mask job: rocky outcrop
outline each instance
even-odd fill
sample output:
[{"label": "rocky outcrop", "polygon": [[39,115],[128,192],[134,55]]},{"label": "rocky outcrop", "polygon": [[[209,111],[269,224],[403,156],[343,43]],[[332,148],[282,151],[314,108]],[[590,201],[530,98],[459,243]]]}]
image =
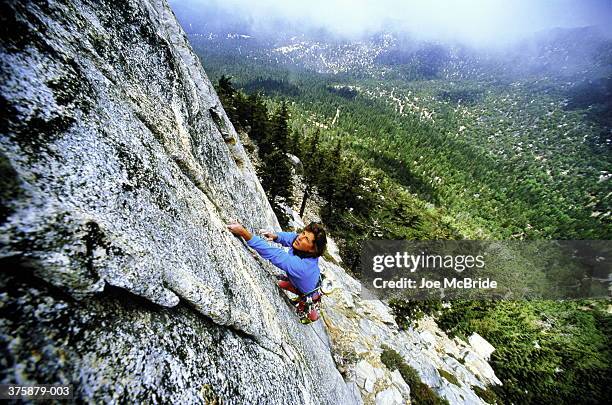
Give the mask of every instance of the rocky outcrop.
[{"label": "rocky outcrop", "polygon": [[227,222],[235,218],[251,229],[278,228],[278,224],[236,134],[195,54],[165,1],[4,2],[2,8],[0,101],[4,112],[0,130],[1,210],[0,222],[1,302],[0,346],[2,351],[1,382],[74,384],[77,396],[87,401],[148,402],[201,402],[210,397],[229,403],[357,403],[360,397],[345,383],[332,360],[323,323],[304,328],[280,296],[272,279],[272,266],[254,259],[243,244],[224,229]]},{"label": "rocky outcrop", "polygon": [[[334,281],[335,291],[324,300],[325,323],[332,340],[332,347],[339,367],[348,381],[356,381],[365,403],[388,404],[401,404],[410,401],[410,389],[397,370],[390,372],[379,359],[385,345],[398,352],[406,362],[418,372],[421,380],[452,404],[485,404],[483,400],[476,395],[472,387],[484,388],[501,383],[487,362],[491,347],[482,337],[475,335],[469,339],[470,344],[457,338],[451,339],[438,327],[433,319],[426,317],[418,322],[418,326],[405,331],[399,328],[389,307],[362,288],[358,282],[346,274],[342,268],[325,261],[323,265],[327,276]],[[457,381],[449,381],[444,375],[445,371],[455,377]]]}]

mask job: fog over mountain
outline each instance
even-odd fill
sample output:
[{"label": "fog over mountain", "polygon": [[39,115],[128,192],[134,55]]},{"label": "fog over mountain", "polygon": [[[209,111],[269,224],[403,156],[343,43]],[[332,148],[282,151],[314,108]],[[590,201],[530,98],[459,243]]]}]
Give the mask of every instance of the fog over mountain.
[{"label": "fog over mountain", "polygon": [[348,38],[357,38],[382,31],[406,32],[417,39],[461,42],[475,46],[490,46],[507,44],[529,36],[533,33],[559,27],[597,26],[610,35],[609,21],[612,21],[612,2],[605,0],[553,0],[539,1],[519,0],[510,2],[498,0],[469,0],[451,1],[435,0],[426,2],[393,0],[368,1],[364,0],[352,1],[345,0],[298,2],[284,2],[276,0],[265,0],[255,3],[244,0],[170,0],[169,3],[189,33],[201,33],[223,29],[234,29],[257,34],[276,33],[280,31],[303,32],[325,32]]}]

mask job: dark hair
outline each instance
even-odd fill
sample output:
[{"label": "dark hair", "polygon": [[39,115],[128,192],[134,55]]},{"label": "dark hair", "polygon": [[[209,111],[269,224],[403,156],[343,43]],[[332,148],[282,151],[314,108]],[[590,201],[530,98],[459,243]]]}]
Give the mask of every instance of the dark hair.
[{"label": "dark hair", "polygon": [[293,251],[295,255],[301,258],[318,257],[322,256],[324,254],[327,242],[326,233],[324,229],[320,223],[312,222],[302,230],[307,231],[313,233],[314,237],[314,242],[315,252],[305,252],[300,250],[294,249]]},{"label": "dark hair", "polygon": [[315,255],[314,253],[315,257],[318,257],[323,255],[325,251],[327,243],[326,232],[322,225],[312,221],[309,225],[304,228],[304,231],[308,231],[314,234]]}]

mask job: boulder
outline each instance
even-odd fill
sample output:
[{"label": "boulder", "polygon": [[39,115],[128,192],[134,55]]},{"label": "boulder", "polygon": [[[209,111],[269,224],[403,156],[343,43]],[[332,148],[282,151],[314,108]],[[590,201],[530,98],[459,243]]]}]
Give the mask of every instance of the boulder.
[{"label": "boulder", "polygon": [[489,359],[491,354],[495,351],[495,348],[487,341],[478,334],[474,332],[468,339],[469,343],[474,351],[484,359],[487,360]]}]

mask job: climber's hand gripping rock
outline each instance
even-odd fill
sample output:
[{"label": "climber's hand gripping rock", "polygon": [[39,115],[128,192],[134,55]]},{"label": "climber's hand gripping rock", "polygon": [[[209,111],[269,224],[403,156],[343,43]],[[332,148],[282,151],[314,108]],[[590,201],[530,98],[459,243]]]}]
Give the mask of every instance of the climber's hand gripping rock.
[{"label": "climber's hand gripping rock", "polygon": [[277,236],[274,232],[270,231],[263,230],[259,232],[261,233],[261,235],[268,241],[272,241],[276,240]]},{"label": "climber's hand gripping rock", "polygon": [[244,240],[248,241],[251,239],[252,235],[248,230],[243,227],[240,223],[236,222],[233,222],[229,224],[228,223],[227,227],[230,232],[235,235],[238,236],[242,237]]}]

